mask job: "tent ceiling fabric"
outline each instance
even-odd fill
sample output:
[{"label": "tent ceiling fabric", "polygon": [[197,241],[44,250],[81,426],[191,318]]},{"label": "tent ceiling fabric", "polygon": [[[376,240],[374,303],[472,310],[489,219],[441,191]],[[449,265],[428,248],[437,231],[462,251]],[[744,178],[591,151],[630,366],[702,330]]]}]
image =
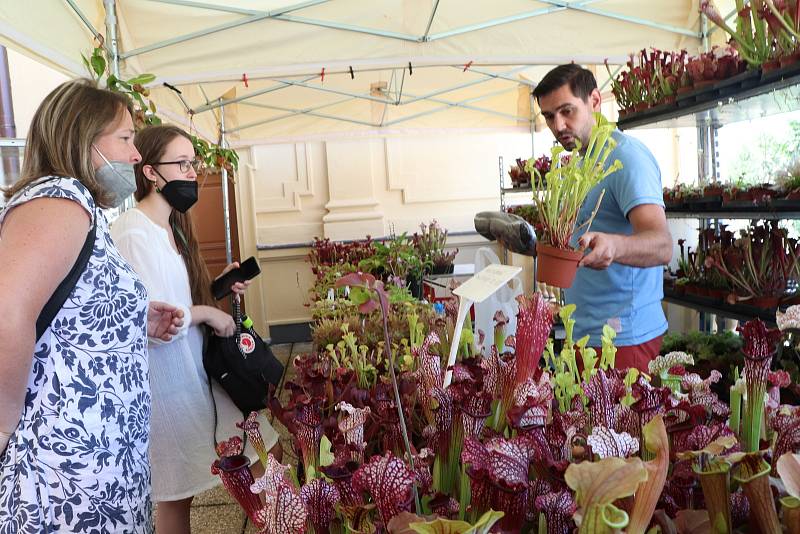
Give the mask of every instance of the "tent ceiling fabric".
[{"label": "tent ceiling fabric", "polygon": [[[226,106],[226,128],[241,143],[284,137],[358,130],[443,127],[476,128],[529,127],[530,106],[529,87],[514,80],[538,80],[552,65],[574,60],[581,63],[623,62],[627,54],[648,45],[669,50],[684,48],[695,54],[701,45],[698,0],[495,0],[491,1],[383,0],[116,0],[122,77],[147,72],[158,75],[151,94],[168,120],[187,123],[189,114],[176,94],[160,84],[166,81],[178,87],[187,106],[202,111],[208,102],[257,95]],[[69,73],[84,75],[80,57],[94,47],[90,26],[105,35],[105,11],[102,0],[37,0],[0,3],[0,40],[7,45]],[[214,137],[218,108],[195,113],[191,121],[201,134]],[[731,10],[734,0],[717,1],[724,15]],[[601,85],[608,79],[604,66],[595,71]],[[718,41],[725,36],[717,31],[712,36]]]}]

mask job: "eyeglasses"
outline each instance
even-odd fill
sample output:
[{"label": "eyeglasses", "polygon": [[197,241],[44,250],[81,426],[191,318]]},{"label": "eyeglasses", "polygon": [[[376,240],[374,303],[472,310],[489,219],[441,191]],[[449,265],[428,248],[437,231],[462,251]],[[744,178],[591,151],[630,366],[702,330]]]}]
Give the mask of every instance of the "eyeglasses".
[{"label": "eyeglasses", "polygon": [[177,161],[159,162],[153,163],[156,165],[161,165],[172,164],[179,165],[180,172],[184,173],[188,173],[190,169],[194,169],[197,173],[202,167],[202,161],[196,159],[194,160],[183,160]]}]

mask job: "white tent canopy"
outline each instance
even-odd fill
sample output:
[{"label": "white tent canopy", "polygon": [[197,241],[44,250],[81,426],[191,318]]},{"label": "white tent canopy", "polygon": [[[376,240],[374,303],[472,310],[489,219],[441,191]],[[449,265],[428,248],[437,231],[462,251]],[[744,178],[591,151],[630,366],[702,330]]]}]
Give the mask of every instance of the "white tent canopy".
[{"label": "white tent canopy", "polygon": [[[123,79],[141,73],[157,74],[151,94],[165,117],[177,123],[190,123],[201,134],[214,139],[218,121],[217,106],[226,104],[225,130],[237,145],[250,145],[282,138],[339,132],[383,133],[402,128],[530,128],[530,88],[550,66],[571,61],[592,65],[625,62],[627,54],[648,46],[671,50],[685,48],[695,54],[702,46],[705,26],[698,12],[699,0],[371,0],[229,0],[225,1],[155,0],[36,0],[0,3],[0,37],[2,43],[73,75],[86,75],[79,55],[91,53],[96,32],[107,36],[106,47],[113,48],[110,25],[116,24],[119,67]],[[724,15],[730,13],[734,0],[717,1]],[[600,66],[595,73],[604,87],[609,75]],[[164,81],[178,89],[182,98],[164,85]],[[711,37],[722,40],[722,32],[714,32]]]}]

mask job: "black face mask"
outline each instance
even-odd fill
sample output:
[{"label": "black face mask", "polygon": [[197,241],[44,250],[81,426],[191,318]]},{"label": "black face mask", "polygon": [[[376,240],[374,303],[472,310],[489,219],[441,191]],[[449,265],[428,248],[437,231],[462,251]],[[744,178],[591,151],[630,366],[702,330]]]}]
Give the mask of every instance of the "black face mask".
[{"label": "black face mask", "polygon": [[173,208],[182,213],[184,213],[196,203],[198,199],[198,183],[194,180],[182,180],[179,179],[170,181],[163,180],[166,182],[165,186],[157,190]]}]

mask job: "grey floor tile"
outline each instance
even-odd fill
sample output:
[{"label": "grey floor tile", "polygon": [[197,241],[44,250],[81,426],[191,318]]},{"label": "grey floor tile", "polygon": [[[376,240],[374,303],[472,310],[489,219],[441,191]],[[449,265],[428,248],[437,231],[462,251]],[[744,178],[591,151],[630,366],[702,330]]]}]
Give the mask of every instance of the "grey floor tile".
[{"label": "grey floor tile", "polygon": [[291,354],[292,343],[287,343],[287,344],[273,345],[271,349],[273,353],[276,357],[283,365],[288,365]]},{"label": "grey floor tile", "polygon": [[238,504],[226,504],[228,505],[205,506],[194,506],[191,510],[191,532],[199,534],[241,534],[245,521],[245,514]]},{"label": "grey floor tile", "polygon": [[292,356],[299,354],[311,352],[313,348],[313,344],[310,342],[303,343],[294,343],[292,349]]},{"label": "grey floor tile", "polygon": [[192,505],[197,506],[217,505],[224,504],[235,504],[235,500],[230,495],[221,484],[220,485],[197,495],[193,500]]},{"label": "grey floor tile", "polygon": [[248,521],[247,525],[244,531],[244,534],[258,534],[259,530],[258,529],[252,522]]}]

